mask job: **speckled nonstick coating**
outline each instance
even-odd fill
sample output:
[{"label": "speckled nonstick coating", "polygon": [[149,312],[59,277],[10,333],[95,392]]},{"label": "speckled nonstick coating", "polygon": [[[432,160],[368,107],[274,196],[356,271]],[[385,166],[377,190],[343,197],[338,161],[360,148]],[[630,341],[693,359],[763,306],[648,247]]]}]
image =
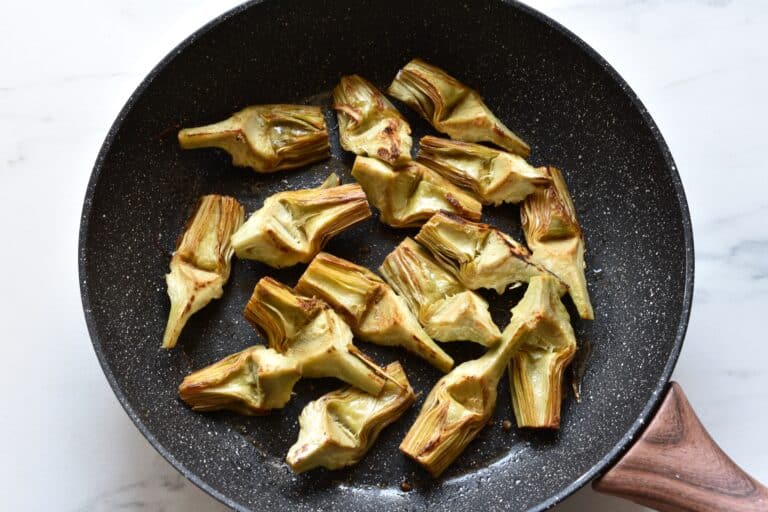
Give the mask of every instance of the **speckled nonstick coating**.
[{"label": "speckled nonstick coating", "polygon": [[[500,510],[543,509],[555,504],[608,467],[628,445],[653,410],[677,360],[688,319],[693,281],[693,255],[691,225],[682,187],[670,154],[653,122],[631,90],[605,62],[573,34],[526,6],[497,2],[475,7],[458,1],[317,2],[294,0],[245,4],[215,20],[185,41],[157,66],[129,100],[111,130],[98,157],[85,199],[80,237],[80,275],[85,314],[95,350],[119,400],[143,434],[182,473],[222,502],[242,510],[388,510],[403,509]],[[532,145],[532,163],[556,165],[564,170],[586,235],[588,278],[597,320],[575,323],[578,339],[592,343],[580,404],[567,393],[560,432],[503,431],[501,420],[513,419],[506,379],[502,382],[494,419],[440,479],[433,479],[396,450],[439,372],[401,351],[358,343],[382,364],[400,358],[420,399],[414,408],[385,432],[361,463],[347,470],[293,475],[282,460],[298,433],[297,415],[307,402],[340,385],[335,380],[302,380],[289,407],[265,417],[246,418],[231,414],[196,414],[177,399],[176,388],[186,374],[254,343],[264,342],[240,314],[258,278],[268,274],[293,285],[304,267],[276,271],[254,262],[236,260],[225,295],[191,318],[175,351],[159,349],[169,306],[164,280],[174,242],[199,195],[207,193],[231,194],[243,202],[249,215],[272,192],[318,185],[332,169],[349,182],[352,156],[341,151],[334,134],[332,159],[301,170],[262,175],[232,167],[227,154],[214,150],[181,151],[174,137],[178,128],[216,121],[249,104],[305,101],[325,106],[329,127],[337,126],[329,107],[329,92],[342,74],[359,73],[384,88],[402,65],[416,55],[433,62],[479,90],[497,115]],[[326,250],[374,269],[407,231],[386,228],[374,218],[334,238]],[[521,238],[517,207],[487,208],[484,219]],[[521,291],[500,296],[485,294],[502,329]],[[480,354],[479,348],[468,344],[445,344],[459,362]],[[417,137],[430,128],[403,106]],[[399,490],[404,478],[414,486],[410,493]]]}]

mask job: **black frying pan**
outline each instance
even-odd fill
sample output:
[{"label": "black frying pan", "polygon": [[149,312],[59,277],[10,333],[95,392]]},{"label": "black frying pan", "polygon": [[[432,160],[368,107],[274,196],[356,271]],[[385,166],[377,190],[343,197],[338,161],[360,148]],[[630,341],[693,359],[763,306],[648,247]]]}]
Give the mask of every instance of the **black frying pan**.
[{"label": "black frying pan", "polygon": [[[624,452],[651,417],[665,391],[680,350],[690,310],[694,261],[690,220],[680,179],[660,133],[638,99],[609,65],[577,37],[527,6],[498,2],[474,6],[457,1],[322,2],[291,0],[248,3],[222,16],[195,33],[164,59],[136,90],[110,130],[96,163],[84,203],[80,240],[80,270],[85,314],[94,346],[110,383],[126,411],[149,441],[183,474],[224,503],[243,510],[388,509],[545,509],[606,470]],[[272,192],[318,185],[332,169],[348,181],[352,155],[344,153],[333,138],[333,159],[300,170],[264,175],[232,167],[226,154],[212,150],[182,151],[176,142],[177,128],[214,122],[251,103],[304,102],[325,105],[329,126],[337,125],[329,108],[329,93],[342,74],[359,73],[384,88],[402,65],[416,55],[434,63],[479,90],[497,115],[532,145],[532,163],[557,165],[565,172],[587,240],[588,277],[597,319],[575,325],[582,346],[591,344],[580,404],[568,395],[559,432],[503,431],[499,423],[512,416],[508,388],[502,384],[494,420],[440,479],[432,479],[396,449],[439,372],[403,352],[360,343],[362,348],[383,364],[400,358],[421,398],[413,410],[384,432],[368,456],[357,466],[336,472],[320,471],[294,476],[281,460],[298,433],[297,415],[306,403],[340,384],[336,381],[301,381],[289,406],[266,417],[246,418],[231,414],[196,414],[177,399],[177,385],[187,373],[262,340],[240,315],[256,281],[265,274],[293,284],[304,267],[277,271],[251,261],[236,261],[224,296],[193,316],[174,351],[159,350],[169,306],[163,279],[174,243],[200,194],[231,194],[243,202],[249,215]],[[336,237],[326,250],[374,269],[408,231],[390,229],[373,219]],[[484,219],[521,238],[517,207],[488,208]],[[498,324],[504,327],[519,293],[487,294]],[[477,346],[450,344],[444,347],[459,361],[480,355]],[[417,137],[431,130],[422,120],[403,107]],[[414,487],[409,493],[399,489],[404,479]]]}]

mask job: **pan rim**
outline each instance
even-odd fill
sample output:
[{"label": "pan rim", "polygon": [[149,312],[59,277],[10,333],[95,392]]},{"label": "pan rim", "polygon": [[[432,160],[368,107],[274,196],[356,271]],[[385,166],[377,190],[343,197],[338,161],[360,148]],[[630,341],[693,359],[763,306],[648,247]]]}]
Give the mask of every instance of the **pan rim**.
[{"label": "pan rim", "polygon": [[[677,197],[680,210],[685,252],[685,271],[681,314],[678,320],[674,342],[667,361],[648,401],[630,427],[612,449],[588,470],[569,484],[529,510],[540,511],[551,508],[609,469],[631,446],[660,404],[680,354],[688,325],[692,305],[695,263],[692,224],[683,184],[670,151],[656,124],[637,95],[615,69],[594,49],[566,27],[532,7],[515,0],[501,0],[559,33],[574,44],[599,66],[615,82],[637,110],[652,133],[653,138],[663,157]],[[120,404],[136,427],[155,449],[182,475],[208,494],[230,508],[245,511],[249,509],[210,486],[165,448],[146,426],[131,405],[120,387],[106,359],[92,310],[86,275],[87,259],[86,242],[90,221],[93,197],[105,160],[126,117],[161,72],[181,53],[214,28],[265,0],[249,0],[217,16],[196,30],[177,45],[159,61],[135,89],[121,109],[106,136],[95,161],[84,199],[78,241],[78,270],[82,303],[88,332],[102,370]]]}]

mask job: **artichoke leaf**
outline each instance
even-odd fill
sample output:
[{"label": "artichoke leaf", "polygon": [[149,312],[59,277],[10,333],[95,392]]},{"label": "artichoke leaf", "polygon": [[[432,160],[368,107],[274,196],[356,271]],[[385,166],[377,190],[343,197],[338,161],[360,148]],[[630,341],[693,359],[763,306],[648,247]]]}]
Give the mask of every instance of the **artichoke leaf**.
[{"label": "artichoke leaf", "polygon": [[378,89],[365,79],[357,75],[343,76],[333,92],[333,107],[337,112],[341,147],[358,155],[374,157],[393,165],[410,160],[412,143],[410,127],[402,115]]},{"label": "artichoke leaf", "polygon": [[521,222],[527,243],[532,252],[531,260],[545,268],[560,278],[568,287],[568,291],[581,318],[591,320],[595,318],[585,277],[585,262],[584,258],[585,246],[584,236],[577,218],[571,196],[561,172],[553,167],[549,167],[548,171],[552,179],[552,185],[544,189],[538,190],[526,198],[521,207]]},{"label": "artichoke leaf", "polygon": [[290,400],[293,388],[300,377],[299,368],[293,360],[273,350],[261,345],[256,345],[237,353],[185,377],[179,388],[179,397],[196,411],[209,411],[225,409],[248,415],[264,414],[273,409],[282,408]]},{"label": "artichoke leaf", "polygon": [[416,236],[416,240],[429,250],[437,261],[469,289],[474,290],[481,288],[493,289],[501,295],[509,285],[514,287],[529,281],[531,277],[549,272],[540,266],[532,262],[530,252],[510,236],[489,225],[468,221],[460,217],[441,212],[436,214],[424,225]]},{"label": "artichoke leaf", "polygon": [[381,278],[366,268],[330,254],[321,252],[313,260],[300,279],[295,290],[302,295],[318,297],[328,303],[350,326],[354,334],[361,340],[385,346],[401,346],[423,358],[442,371],[448,371],[453,365],[453,360],[430,338],[406,304]]},{"label": "artichoke leaf", "polygon": [[321,467],[333,470],[355,464],[368,452],[382,430],[395,421],[413,404],[416,398],[402,367],[397,361],[387,366],[385,370],[390,379],[378,395],[371,395],[350,386],[331,392],[308,404],[303,410],[299,418],[300,432],[297,441],[289,450],[286,460],[292,470],[298,473]]},{"label": "artichoke leaf", "polygon": [[225,150],[231,155],[233,165],[240,167],[249,167],[260,174],[301,167],[330,157],[329,135],[321,108],[313,106],[275,104],[271,105],[250,106],[234,114],[226,120],[209,125],[199,127],[182,129],[178,134],[178,139],[181,146],[186,149],[215,147]]},{"label": "artichoke leaf", "polygon": [[377,159],[359,156],[355,160],[351,174],[360,184],[369,200],[379,211],[381,221],[393,227],[414,227],[420,225],[438,211],[447,211],[474,220],[480,220],[482,205],[471,193],[458,187],[429,168],[415,161],[410,161],[394,167]]},{"label": "artichoke leaf", "polygon": [[402,243],[386,257],[379,271],[390,285],[405,301],[415,314],[429,336],[436,340],[445,342],[454,341],[472,341],[485,346],[492,346],[499,342],[500,331],[491,318],[488,303],[478,295],[459,282],[452,274],[448,272],[421,246],[411,238],[405,238]]},{"label": "artichoke leaf", "polygon": [[531,165],[521,156],[470,142],[456,141],[426,135],[420,141],[417,161],[431,168],[458,186],[471,190],[476,194],[484,204],[518,203],[537,189],[547,186],[551,181],[545,167],[536,168]]},{"label": "artichoke leaf", "polygon": [[429,122],[437,130],[448,135],[453,139],[471,142],[491,142],[511,152],[527,157],[531,149],[523,140],[510,130],[492,113],[478,93],[437,67],[418,59],[414,59],[399,71],[387,91],[390,95],[410,106]]},{"label": "artichoke leaf", "polygon": [[332,175],[319,188],[280,192],[268,197],[261,208],[252,214],[248,219],[232,236],[232,244],[238,258],[256,260],[277,268],[287,267],[300,263],[308,263],[334,235],[372,216],[365,194],[359,184],[331,186],[339,180]]},{"label": "artichoke leaf", "polygon": [[366,392],[377,395],[388,378],[381,368],[353,344],[353,334],[349,327],[331,307],[319,298],[302,296],[283,284],[266,276],[258,282],[244,312],[245,318],[265,335],[270,347],[294,360],[299,366],[301,376],[310,378],[335,377]]},{"label": "artichoke leaf", "polygon": [[551,291],[558,286],[556,279],[550,276],[537,276],[532,278],[524,297],[512,310],[512,318],[503,333],[500,343],[490,349],[480,358],[463,363],[441,378],[430,392],[417,418],[400,445],[400,450],[421,465],[434,476],[440,475],[460,454],[490,420],[496,403],[498,384],[510,359],[531,333],[537,330],[541,321],[541,313],[550,307]]},{"label": "artichoke leaf", "polygon": [[170,271],[165,277],[171,306],[162,344],[163,348],[169,349],[174,347],[183,328],[190,317],[213,300],[222,297],[223,287],[229,277],[233,252],[230,242],[230,235],[242,225],[244,215],[243,208],[237,200],[229,196],[205,195],[198,201],[195,211],[187,223],[184,231],[178,241],[170,263]]}]

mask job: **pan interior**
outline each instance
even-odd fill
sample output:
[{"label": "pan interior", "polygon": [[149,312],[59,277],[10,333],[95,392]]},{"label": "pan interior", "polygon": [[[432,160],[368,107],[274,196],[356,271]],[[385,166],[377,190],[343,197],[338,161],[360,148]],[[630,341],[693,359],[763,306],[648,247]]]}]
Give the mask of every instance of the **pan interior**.
[{"label": "pan interior", "polygon": [[[460,510],[484,503],[517,510],[546,505],[602,467],[652,405],[676,358],[687,318],[691,276],[690,227],[679,181],[663,141],[630,91],[591,52],[538,15],[516,4],[492,3],[476,9],[459,2],[340,2],[292,1],[253,3],[234,11],[186,43],[159,67],[131,100],[105,143],[86,198],[81,239],[81,265],[85,309],[95,348],[115,390],[135,422],[165,456],[205,489],[234,507],[269,510],[288,503],[301,509],[323,509],[340,503],[363,510],[431,504]],[[329,127],[337,126],[329,107],[329,92],[342,74],[359,73],[384,89],[401,65],[416,55],[433,62],[479,90],[493,111],[532,146],[532,164],[552,164],[564,170],[586,236],[588,279],[597,319],[574,324],[580,343],[592,346],[579,404],[567,393],[560,432],[504,431],[499,423],[513,418],[506,381],[502,382],[494,419],[440,480],[433,480],[396,450],[439,372],[403,352],[359,342],[359,346],[382,364],[401,359],[420,399],[414,408],[383,434],[365,459],[351,469],[294,476],[281,460],[298,434],[297,417],[305,403],[340,385],[332,380],[301,381],[289,406],[266,417],[246,418],[230,414],[195,414],[177,400],[176,388],[185,374],[250,345],[263,342],[240,314],[257,280],[266,274],[293,285],[304,267],[276,271],[256,262],[236,261],[224,296],[195,315],[184,330],[177,349],[167,352],[159,349],[168,307],[164,279],[173,245],[198,196],[208,193],[231,194],[243,202],[248,216],[273,192],[316,186],[333,170],[349,183],[352,156],[343,152],[334,136],[333,158],[301,170],[262,175],[232,167],[226,154],[213,150],[181,151],[174,138],[178,127],[214,122],[251,103],[306,102],[325,106]],[[384,227],[375,218],[336,237],[326,250],[374,269],[408,231]],[[484,219],[521,239],[518,207],[486,208]],[[523,293],[519,290],[502,295],[484,293],[501,328],[507,323],[510,308]],[[481,354],[479,347],[461,343],[443,345],[459,362]],[[433,131],[413,113],[401,105],[417,136]],[[409,494],[399,491],[403,479],[415,486]]]}]

